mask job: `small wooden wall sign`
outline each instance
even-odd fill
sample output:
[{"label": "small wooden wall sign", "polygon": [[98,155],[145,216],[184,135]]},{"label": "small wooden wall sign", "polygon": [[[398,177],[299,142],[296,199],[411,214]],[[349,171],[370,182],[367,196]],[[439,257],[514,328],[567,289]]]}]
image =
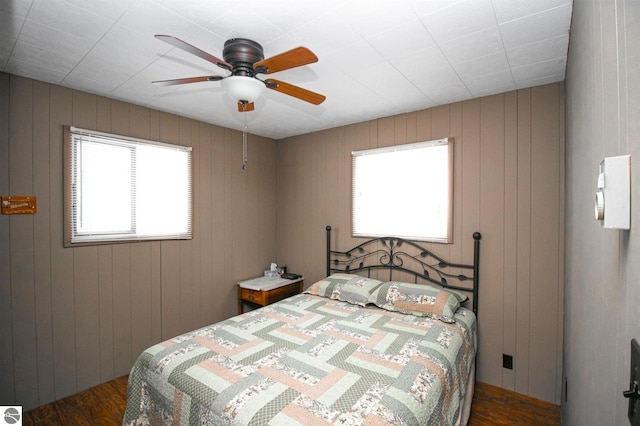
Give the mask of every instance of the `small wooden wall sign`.
[{"label": "small wooden wall sign", "polygon": [[36,196],[1,196],[1,212],[8,215],[13,214],[36,214]]}]

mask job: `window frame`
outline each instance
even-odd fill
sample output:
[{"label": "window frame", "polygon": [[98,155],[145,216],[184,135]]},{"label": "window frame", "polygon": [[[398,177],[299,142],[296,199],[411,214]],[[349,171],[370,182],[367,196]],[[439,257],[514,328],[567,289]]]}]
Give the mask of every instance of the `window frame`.
[{"label": "window frame", "polygon": [[[142,139],[83,129],[72,126],[64,126],[64,237],[63,246],[68,247],[135,242],[140,241],[179,240],[189,240],[193,238],[193,147]],[[78,214],[76,210],[78,206],[76,199],[78,194],[76,190],[77,186],[75,181],[78,167],[76,163],[77,144],[81,143],[84,137],[84,142],[88,141],[127,148],[132,151],[131,186],[129,230],[111,231],[79,232],[76,226]],[[186,163],[181,163],[186,169],[187,180],[186,185],[186,218],[185,231],[162,233],[139,234],[139,230],[136,226],[136,201],[138,187],[136,175],[138,172],[134,163],[137,162],[136,147],[155,147],[179,151],[187,154]]]},{"label": "window frame", "polygon": [[[362,150],[352,152],[352,189],[351,200],[352,218],[351,223],[352,227],[351,232],[353,237],[371,238],[386,237],[396,237],[409,240],[448,244],[453,243],[454,173],[454,143],[453,138],[443,138],[441,139]],[[355,195],[359,184],[357,180],[361,178],[357,163],[358,159],[369,155],[390,154],[404,151],[428,148],[446,145],[447,159],[446,178],[442,179],[446,182],[446,189],[447,199],[442,201],[437,206],[446,208],[443,214],[439,215],[439,219],[446,222],[446,230],[441,225],[440,230],[444,232],[438,234],[420,235],[414,231],[410,233],[402,232],[398,229],[392,229],[388,226],[376,229],[362,229],[362,218],[358,223],[358,216],[362,216],[364,210],[365,215],[367,206],[361,207],[362,195],[360,199]],[[421,186],[417,186],[415,192],[409,197],[393,191],[385,191],[381,189],[373,195],[369,196],[367,205],[372,206],[383,202],[387,205],[402,206],[398,208],[399,215],[405,209],[420,209],[414,205],[421,201],[418,199]],[[404,179],[393,183],[406,185],[406,182],[425,182],[424,169],[404,169],[402,173],[415,172],[410,179]],[[380,171],[380,178],[385,180],[394,179],[393,174],[387,169]]]}]

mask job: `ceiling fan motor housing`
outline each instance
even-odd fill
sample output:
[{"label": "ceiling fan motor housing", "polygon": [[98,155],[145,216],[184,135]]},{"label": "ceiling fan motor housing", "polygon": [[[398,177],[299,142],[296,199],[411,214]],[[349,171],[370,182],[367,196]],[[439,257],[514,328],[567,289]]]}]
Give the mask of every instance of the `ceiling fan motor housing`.
[{"label": "ceiling fan motor housing", "polygon": [[223,53],[223,57],[225,61],[233,65],[232,75],[237,76],[247,76],[252,77],[256,74],[252,64],[264,60],[264,55],[262,46],[258,43],[248,39],[238,38],[234,38],[226,41],[224,45]]}]

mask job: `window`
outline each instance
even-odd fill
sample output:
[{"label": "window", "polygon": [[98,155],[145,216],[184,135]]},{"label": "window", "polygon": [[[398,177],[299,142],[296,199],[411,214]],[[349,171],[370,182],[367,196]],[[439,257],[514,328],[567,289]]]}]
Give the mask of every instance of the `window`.
[{"label": "window", "polygon": [[166,239],[192,239],[192,193],[191,148],[85,130],[72,127],[65,127],[65,246],[112,242]]},{"label": "window", "polygon": [[453,141],[447,138],[439,140],[352,152],[352,221],[353,237],[370,237],[393,236],[413,240],[452,243],[453,179]]}]

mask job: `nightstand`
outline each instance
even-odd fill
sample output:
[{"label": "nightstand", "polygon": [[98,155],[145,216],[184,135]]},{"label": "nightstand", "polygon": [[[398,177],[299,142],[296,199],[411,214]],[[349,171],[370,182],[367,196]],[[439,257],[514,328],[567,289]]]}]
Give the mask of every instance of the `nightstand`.
[{"label": "nightstand", "polygon": [[303,289],[303,277],[293,280],[289,280],[278,277],[260,277],[238,283],[238,310],[239,314],[243,314],[243,302],[248,302],[262,306],[266,306],[270,304],[301,293]]}]

